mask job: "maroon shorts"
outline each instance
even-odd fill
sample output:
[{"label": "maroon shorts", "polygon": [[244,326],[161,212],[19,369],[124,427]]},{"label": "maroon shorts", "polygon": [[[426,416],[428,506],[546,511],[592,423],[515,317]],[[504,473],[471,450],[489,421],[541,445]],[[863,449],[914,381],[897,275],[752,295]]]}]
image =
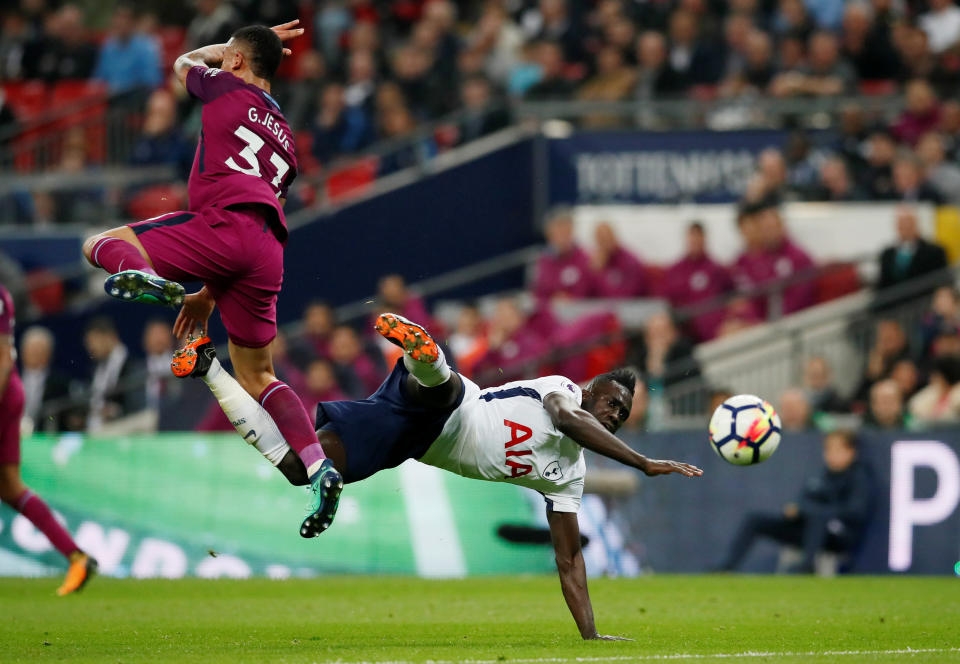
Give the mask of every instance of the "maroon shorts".
[{"label": "maroon shorts", "polygon": [[15,368],[11,373],[6,389],[0,397],[0,464],[20,464],[20,424],[23,413],[25,397],[21,380]]},{"label": "maroon shorts", "polygon": [[207,208],[199,212],[178,211],[129,225],[137,236],[159,275],[164,278],[180,282],[202,281],[214,297],[230,339],[242,347],[259,348],[268,345],[276,335],[276,304],[283,277],[283,248],[264,218],[254,209],[229,209]]}]

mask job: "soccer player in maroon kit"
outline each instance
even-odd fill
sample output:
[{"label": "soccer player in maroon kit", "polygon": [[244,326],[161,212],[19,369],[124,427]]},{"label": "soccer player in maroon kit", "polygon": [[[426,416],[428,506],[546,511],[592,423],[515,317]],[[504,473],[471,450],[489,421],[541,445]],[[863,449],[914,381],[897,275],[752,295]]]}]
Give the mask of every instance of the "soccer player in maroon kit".
[{"label": "soccer player in maroon kit", "polygon": [[[172,364],[174,375],[201,377],[210,387],[241,437],[258,448],[266,430],[279,434],[297,451],[309,473],[313,494],[310,512],[299,529],[303,537],[315,537],[333,522],[343,478],[324,455],[307,412],[294,391],[275,377],[270,346],[276,335],[276,303],[283,275],[283,247],[288,237],[282,205],[298,170],[293,135],[275,100],[270,96],[271,80],[287,50],[281,43],[304,33],[295,20],[272,28],[249,26],[237,30],[226,44],[210,45],[178,57],[173,69],[190,94],[203,103],[201,135],[188,185],[189,208],[118,228],[87,239],[83,251],[89,261],[112,275],[105,280],[105,292],[120,299],[183,307],[173,329],[179,337],[200,332],[175,354]],[[217,304],[229,337],[229,352],[238,381],[227,381],[206,332],[207,320]],[[180,282],[202,281],[204,286],[198,293],[186,295]]]},{"label": "soccer player in maroon kit", "polygon": [[20,473],[20,424],[24,406],[24,389],[14,363],[15,356],[13,343],[14,321],[14,305],[9,292],[0,284],[0,499],[31,521],[69,562],[69,568],[65,580],[56,592],[62,596],[80,590],[96,571],[97,561],[78,548],[70,535],[56,519],[45,502],[23,484]]}]

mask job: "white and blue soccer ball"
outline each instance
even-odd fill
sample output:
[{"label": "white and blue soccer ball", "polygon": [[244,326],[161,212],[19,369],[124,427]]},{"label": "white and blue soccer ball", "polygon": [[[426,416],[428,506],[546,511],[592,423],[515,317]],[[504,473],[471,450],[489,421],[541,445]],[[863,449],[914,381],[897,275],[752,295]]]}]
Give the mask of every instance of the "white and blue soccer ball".
[{"label": "white and blue soccer ball", "polygon": [[709,428],[709,438],[711,446],[721,458],[732,464],[739,465],[750,465],[759,463],[770,457],[779,445],[781,437],[781,420],[770,403],[759,397],[747,394],[742,394],[731,397],[718,406],[711,418]]}]

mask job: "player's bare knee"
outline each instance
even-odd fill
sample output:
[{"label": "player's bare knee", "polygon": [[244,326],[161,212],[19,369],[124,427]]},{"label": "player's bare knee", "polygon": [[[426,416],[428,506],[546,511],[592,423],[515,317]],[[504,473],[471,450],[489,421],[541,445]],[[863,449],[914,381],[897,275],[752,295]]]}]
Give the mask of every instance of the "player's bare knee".
[{"label": "player's bare knee", "polygon": [[92,258],[93,252],[98,242],[106,236],[103,234],[97,234],[86,239],[82,246],[82,252],[86,259],[92,265],[96,266]]},{"label": "player's bare knee", "polygon": [[255,370],[245,370],[237,368],[236,379],[248,394],[257,399],[269,385],[277,380],[275,376],[270,372]]}]

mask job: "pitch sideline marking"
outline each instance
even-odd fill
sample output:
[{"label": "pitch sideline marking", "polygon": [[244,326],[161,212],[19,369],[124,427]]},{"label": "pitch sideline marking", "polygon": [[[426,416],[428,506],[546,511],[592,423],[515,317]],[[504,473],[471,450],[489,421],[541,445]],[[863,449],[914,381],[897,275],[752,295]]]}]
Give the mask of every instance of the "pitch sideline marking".
[{"label": "pitch sideline marking", "polygon": [[[776,657],[831,657],[881,655],[904,655],[950,653],[960,652],[960,648],[908,648],[901,649],[879,650],[851,650],[795,652],[774,652],[748,651],[740,653],[720,653],[706,654],[686,653],[650,655],[580,657],[526,658],[499,660],[426,660],[423,664],[507,664],[551,664],[555,663],[645,661],[694,660]],[[338,660],[338,664],[417,664],[406,660],[392,660],[376,662],[342,662]]]}]

